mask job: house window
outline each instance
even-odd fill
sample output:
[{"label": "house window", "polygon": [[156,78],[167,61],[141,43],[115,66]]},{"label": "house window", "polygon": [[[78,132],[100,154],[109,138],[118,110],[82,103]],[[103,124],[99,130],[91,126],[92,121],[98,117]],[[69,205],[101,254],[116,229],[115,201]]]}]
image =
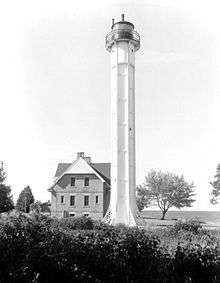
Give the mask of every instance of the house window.
[{"label": "house window", "polygon": [[88,206],[89,204],[89,196],[87,195],[88,196],[84,196],[84,206]]},{"label": "house window", "polygon": [[64,197],[65,196],[61,195],[61,200],[60,198],[61,203],[64,203]]},{"label": "house window", "polygon": [[89,186],[89,177],[85,177],[84,182],[84,186]]},{"label": "house window", "polygon": [[71,177],[71,186],[75,186],[75,178],[73,177]]},{"label": "house window", "polygon": [[75,197],[76,196],[72,195],[70,197],[70,206],[74,206],[75,204]]},{"label": "house window", "polygon": [[99,197],[97,195],[95,198],[95,204],[98,204],[99,202]]}]

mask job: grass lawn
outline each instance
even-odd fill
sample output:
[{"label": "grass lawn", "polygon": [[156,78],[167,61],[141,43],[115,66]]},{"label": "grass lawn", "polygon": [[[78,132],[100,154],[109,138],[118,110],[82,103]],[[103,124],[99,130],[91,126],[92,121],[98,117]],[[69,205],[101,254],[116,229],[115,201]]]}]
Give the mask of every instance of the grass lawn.
[{"label": "grass lawn", "polygon": [[211,229],[219,229],[220,231],[220,212],[216,212],[194,211],[168,211],[167,215],[165,216],[165,220],[161,220],[161,212],[159,211],[153,211],[147,210],[142,212],[143,217],[146,223],[146,228],[152,228],[172,226],[177,220],[182,219],[180,220],[189,219],[198,219],[204,228]]}]

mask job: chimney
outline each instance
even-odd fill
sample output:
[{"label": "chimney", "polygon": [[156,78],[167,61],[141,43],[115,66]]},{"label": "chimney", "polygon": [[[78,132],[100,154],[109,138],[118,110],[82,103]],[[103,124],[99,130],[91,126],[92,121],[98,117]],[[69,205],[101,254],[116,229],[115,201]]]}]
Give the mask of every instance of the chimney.
[{"label": "chimney", "polygon": [[87,163],[91,163],[91,157],[84,157],[84,159]]},{"label": "chimney", "polygon": [[77,158],[82,157],[80,158],[84,158],[84,152],[77,152]]}]

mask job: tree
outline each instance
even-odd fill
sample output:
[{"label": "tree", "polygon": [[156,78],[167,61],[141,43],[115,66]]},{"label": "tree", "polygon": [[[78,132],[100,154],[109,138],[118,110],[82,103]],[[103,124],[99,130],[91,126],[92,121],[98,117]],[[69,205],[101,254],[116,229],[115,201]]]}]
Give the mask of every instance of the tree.
[{"label": "tree", "polygon": [[142,186],[138,186],[136,189],[137,193],[136,200],[137,206],[140,212],[141,210],[142,212],[142,210],[150,205],[150,201],[148,193],[147,189],[146,191]]},{"label": "tree", "polygon": [[11,190],[10,186],[5,185],[4,182],[6,178],[6,174],[3,167],[3,162],[1,162],[0,173],[0,213],[5,212],[7,212],[13,209],[14,207],[14,206],[11,194]]},{"label": "tree", "polygon": [[211,194],[212,198],[210,200],[211,203],[215,205],[216,204],[218,203],[220,196],[220,164],[218,164],[216,171],[216,175],[214,177],[214,181],[209,183],[211,184],[213,188]]},{"label": "tree", "polygon": [[26,213],[29,213],[30,209],[30,206],[33,202],[34,204],[34,198],[30,187],[28,186],[24,188],[19,195],[16,206],[16,209],[22,211]]},{"label": "tree", "polygon": [[3,161],[1,161],[0,174],[0,184],[1,184],[5,181],[6,177],[6,174],[3,167]]},{"label": "tree", "polygon": [[194,186],[193,183],[187,183],[184,179],[183,175],[179,176],[169,172],[165,173],[160,171],[156,172],[155,170],[151,170],[145,178],[144,185],[139,187],[138,192],[139,197],[144,196],[144,198],[148,198],[150,203],[156,204],[160,209],[162,213],[161,219],[164,220],[167,212],[171,207],[175,207],[179,209],[183,207],[190,207],[195,200],[191,198],[194,196],[193,190]]},{"label": "tree", "polygon": [[31,203],[30,206],[30,212],[37,214],[40,214],[41,212],[41,203],[42,202],[38,201],[34,203]]}]

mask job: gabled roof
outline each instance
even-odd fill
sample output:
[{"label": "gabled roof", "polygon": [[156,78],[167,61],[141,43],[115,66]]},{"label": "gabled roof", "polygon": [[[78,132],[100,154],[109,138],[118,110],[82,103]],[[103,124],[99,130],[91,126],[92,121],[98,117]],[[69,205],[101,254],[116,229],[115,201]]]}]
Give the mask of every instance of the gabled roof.
[{"label": "gabled roof", "polygon": [[105,180],[106,182],[110,184],[110,170],[111,164],[109,163],[90,163],[89,165],[93,167]]},{"label": "gabled roof", "polygon": [[[99,173],[103,177],[108,180],[110,180],[110,163],[89,163],[89,165]],[[59,163],[56,170],[55,177],[57,178],[61,176],[67,169],[72,163]]]},{"label": "gabled roof", "polygon": [[57,177],[61,176],[72,163],[59,163],[55,174],[55,177]]},{"label": "gabled roof", "polygon": [[110,184],[110,163],[89,163],[84,159],[80,157],[76,159],[73,163],[59,163],[55,174],[55,182],[51,188],[66,174],[94,174],[101,180]]}]

